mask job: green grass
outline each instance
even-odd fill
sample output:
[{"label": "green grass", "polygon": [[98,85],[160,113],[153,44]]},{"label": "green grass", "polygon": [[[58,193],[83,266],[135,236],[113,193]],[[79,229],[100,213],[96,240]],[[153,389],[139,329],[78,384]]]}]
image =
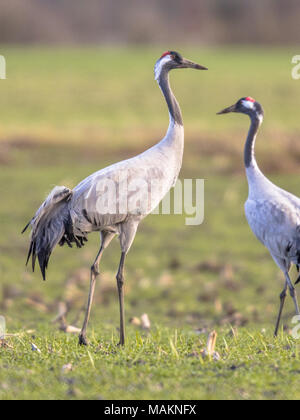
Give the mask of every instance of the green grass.
[{"label": "green grass", "polygon": [[[89,349],[78,347],[76,339],[42,328],[41,336],[33,338],[27,335],[22,335],[14,339],[14,349],[1,350],[1,398],[48,399],[105,399],[109,398],[130,399],[237,399],[299,399],[299,346],[288,337],[279,338],[277,342],[270,336],[255,332],[242,331],[235,339],[227,328],[220,333],[218,349],[222,360],[216,362],[202,359],[200,353],[205,343],[205,338],[187,330],[177,330],[155,326],[150,334],[141,333],[130,330],[126,348],[120,349],[116,344],[117,340],[114,329],[102,331],[103,343],[100,347],[94,338]],[[30,349],[33,341],[42,353],[35,352]],[[68,364],[72,364],[72,370],[63,369]]]},{"label": "green grass", "polygon": [[[283,322],[285,329],[277,341],[272,336],[283,280],[271,258],[250,232],[243,213],[243,204],[248,194],[242,163],[242,148],[249,122],[241,117],[216,118],[215,112],[245,94],[255,96],[266,106],[268,118],[258,143],[258,154],[262,167],[276,183],[296,194],[299,189],[298,148],[297,144],[299,121],[296,107],[300,84],[290,79],[290,57],[294,52],[286,50],[225,49],[184,52],[186,56],[210,67],[211,72],[177,72],[171,78],[184,112],[187,137],[182,177],[205,178],[205,221],[202,226],[186,227],[183,216],[150,216],[142,223],[127,262],[126,275],[126,325],[129,340],[125,349],[118,348],[118,303],[115,276],[120,255],[116,240],[104,254],[89,333],[92,346],[88,349],[77,347],[77,337],[63,333],[53,322],[60,302],[66,302],[71,307],[66,319],[69,324],[80,327],[83,319],[82,309],[87,297],[89,281],[89,269],[99,245],[98,234],[90,235],[88,244],[82,250],[63,248],[56,249],[51,259],[46,283],[42,282],[40,273],[33,274],[24,267],[29,237],[19,235],[22,229],[53,185],[75,186],[81,179],[103,166],[138,153],[158,140],[166,128],[167,116],[164,103],[153,79],[152,68],[156,50],[71,50],[2,48],[8,63],[8,79],[0,82],[1,131],[0,154],[0,314],[6,317],[8,333],[17,335],[8,339],[9,347],[0,348],[0,399],[92,399],[163,398],[198,399],[299,399],[299,341],[293,340],[289,333],[294,310],[292,302],[288,301]],[[206,335],[197,333],[202,329],[208,332],[216,329],[218,333],[217,350],[222,358],[219,362],[203,361],[199,353],[205,345]],[[147,333],[129,322],[132,317],[139,317],[144,313],[148,314],[153,328]],[[72,362],[73,371],[63,371],[62,366]],[[41,353],[31,351],[32,342],[40,348]]]}]

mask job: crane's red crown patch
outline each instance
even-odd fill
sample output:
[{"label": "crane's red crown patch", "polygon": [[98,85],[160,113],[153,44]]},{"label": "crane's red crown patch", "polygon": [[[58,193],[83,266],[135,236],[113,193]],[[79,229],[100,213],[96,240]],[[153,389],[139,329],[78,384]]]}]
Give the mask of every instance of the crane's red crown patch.
[{"label": "crane's red crown patch", "polygon": [[170,51],[167,51],[163,53],[161,57],[162,58],[170,54]]},{"label": "crane's red crown patch", "polygon": [[246,99],[247,101],[255,103],[256,102],[255,99],[254,99],[251,97],[247,97]]}]

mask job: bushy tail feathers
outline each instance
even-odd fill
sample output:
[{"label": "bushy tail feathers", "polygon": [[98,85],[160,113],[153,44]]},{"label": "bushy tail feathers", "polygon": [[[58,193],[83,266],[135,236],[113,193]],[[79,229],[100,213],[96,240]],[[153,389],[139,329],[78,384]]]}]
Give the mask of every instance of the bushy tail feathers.
[{"label": "bushy tail feathers", "polygon": [[32,268],[34,272],[36,259],[37,256],[44,281],[46,276],[46,270],[48,266],[49,259],[52,252],[56,245],[64,239],[69,243],[68,238],[67,240],[66,226],[70,224],[69,218],[70,219],[68,206],[68,202],[72,196],[72,190],[65,187],[55,187],[38,210],[33,218],[24,229],[23,234],[30,225],[32,229],[30,245],[26,265],[27,265],[32,256]]}]

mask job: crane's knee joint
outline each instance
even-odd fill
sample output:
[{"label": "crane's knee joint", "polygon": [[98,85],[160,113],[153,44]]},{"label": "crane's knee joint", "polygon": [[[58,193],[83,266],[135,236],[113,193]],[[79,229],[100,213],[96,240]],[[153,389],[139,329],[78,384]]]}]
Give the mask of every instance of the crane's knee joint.
[{"label": "crane's knee joint", "polygon": [[287,293],[285,289],[280,295],[280,299],[281,301],[285,299],[287,295]]},{"label": "crane's knee joint", "polygon": [[296,291],[294,287],[290,287],[290,294],[292,298],[295,298],[296,296]]},{"label": "crane's knee joint", "polygon": [[124,283],[124,278],[122,274],[117,274],[116,278],[117,280],[118,287],[123,287]]},{"label": "crane's knee joint", "polygon": [[95,264],[91,266],[91,273],[96,277],[100,274],[98,266],[96,266]]}]

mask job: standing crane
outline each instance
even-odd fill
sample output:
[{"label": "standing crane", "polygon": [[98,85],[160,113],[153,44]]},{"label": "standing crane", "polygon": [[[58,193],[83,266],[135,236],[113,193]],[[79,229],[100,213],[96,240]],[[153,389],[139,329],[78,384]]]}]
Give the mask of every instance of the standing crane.
[{"label": "standing crane", "polygon": [[[79,338],[80,345],[88,345],[86,336],[97,276],[99,275],[99,264],[104,251],[115,236],[119,235],[121,251],[121,257],[118,272],[116,276],[120,309],[120,345],[124,345],[125,341],[124,302],[124,273],[125,259],[133,243],[140,221],[155,209],[167,193],[176,183],[182,164],[184,145],[184,131],[181,110],[169,84],[169,72],[174,69],[190,68],[200,70],[208,69],[184,58],[178,53],[174,51],[166,51],[155,64],[155,77],[167,103],[170,119],[169,127],[166,135],[158,144],[141,154],[131,159],[114,164],[91,175],[81,182],[72,190],[65,187],[55,187],[24,230],[30,225],[32,229],[27,264],[32,258],[32,268],[34,272],[36,258],[37,256],[44,281],[50,256],[56,244],[72,246],[73,242],[79,247],[83,246],[88,234],[95,231],[101,232],[101,247],[91,268],[91,275],[89,296],[83,325]],[[123,187],[127,183],[127,189]]]},{"label": "standing crane", "polygon": [[[275,330],[275,336],[278,335],[279,327],[288,289],[293,300],[297,315],[300,315],[296,292],[289,275],[291,265],[295,264],[299,273],[300,257],[300,199],[275,185],[268,179],[264,175],[258,167],[255,156],[255,143],[258,131],[263,121],[264,113],[262,106],[251,97],[247,97],[241,99],[234,105],[219,112],[219,114],[236,113],[247,114],[250,118],[251,124],[244,150],[244,160],[249,188],[249,195],[245,205],[245,212],[250,227],[257,238],[266,246],[274,260],[284,274],[285,280],[285,286],[283,291],[280,296],[280,307]],[[300,282],[300,276],[296,283]]]}]

